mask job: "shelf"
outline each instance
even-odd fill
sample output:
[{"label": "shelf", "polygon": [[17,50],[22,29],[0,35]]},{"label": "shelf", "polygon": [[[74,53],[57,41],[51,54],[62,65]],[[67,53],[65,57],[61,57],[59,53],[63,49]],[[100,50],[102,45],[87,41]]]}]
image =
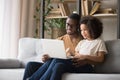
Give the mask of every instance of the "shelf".
[{"label": "shelf", "polygon": [[49,16],[51,17],[46,17],[46,19],[50,19],[57,18],[67,18],[69,16]]},{"label": "shelf", "polygon": [[[65,0],[62,2],[67,3],[73,3],[77,1],[75,0]],[[61,3],[61,1],[59,0],[51,0],[52,3]]]},{"label": "shelf", "polygon": [[116,17],[118,15],[116,14],[95,14],[92,16],[99,17]]},{"label": "shelf", "polygon": [[[58,3],[57,5],[58,7],[53,6],[53,10],[52,8],[51,10],[47,15],[45,18],[49,19],[54,18],[67,18],[67,17],[70,13],[70,12],[69,8],[68,3]],[[70,1],[72,0],[68,0]],[[56,1],[57,1],[58,0],[56,0]],[[60,1],[61,0],[59,0],[59,1]],[[56,4],[56,3],[55,2],[55,4]]]}]

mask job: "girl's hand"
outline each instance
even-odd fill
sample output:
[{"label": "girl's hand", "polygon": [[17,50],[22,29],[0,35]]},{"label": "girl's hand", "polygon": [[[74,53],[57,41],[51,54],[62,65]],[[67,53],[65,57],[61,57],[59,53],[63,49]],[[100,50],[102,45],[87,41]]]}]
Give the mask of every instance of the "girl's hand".
[{"label": "girl's hand", "polygon": [[83,54],[76,53],[74,57],[76,59],[81,60],[85,60],[86,59],[86,55],[81,55]]},{"label": "girl's hand", "polygon": [[78,53],[75,53],[77,54],[73,57],[72,62],[73,60],[73,65],[75,65],[77,67],[84,65],[87,63],[86,60],[86,56],[84,55],[82,55]]},{"label": "girl's hand", "polygon": [[48,54],[44,54],[42,57],[42,61],[45,62],[50,59],[50,56]]},{"label": "girl's hand", "polygon": [[88,63],[87,62],[86,60],[73,59],[73,65],[75,65],[77,67],[82,66]]}]

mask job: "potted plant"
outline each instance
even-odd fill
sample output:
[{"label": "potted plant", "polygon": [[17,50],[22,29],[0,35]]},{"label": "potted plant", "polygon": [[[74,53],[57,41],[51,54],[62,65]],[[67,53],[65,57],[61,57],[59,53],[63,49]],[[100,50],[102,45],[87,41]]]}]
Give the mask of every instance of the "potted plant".
[{"label": "potted plant", "polygon": [[[45,19],[45,30],[47,34],[51,36],[51,38],[55,38],[60,36],[66,33],[65,28],[65,23],[66,25],[65,20],[65,18],[48,18],[50,19],[46,18]],[[45,17],[49,15],[51,10],[53,9],[53,7],[51,3],[51,0],[46,0],[46,4],[45,7],[46,5],[45,12],[45,16],[44,14]],[[59,0],[60,2],[64,2],[64,0]]]},{"label": "potted plant", "polygon": [[55,38],[60,36],[66,33],[65,28],[65,23],[66,25],[65,20],[64,18],[52,18],[54,19],[49,19],[45,21],[45,29],[47,33],[47,34],[51,35],[51,38]]},{"label": "potted plant", "polygon": [[40,1],[42,0],[37,0],[36,3],[35,12],[33,18],[34,16],[35,25],[34,28],[35,26],[35,31],[34,38],[40,38]]}]

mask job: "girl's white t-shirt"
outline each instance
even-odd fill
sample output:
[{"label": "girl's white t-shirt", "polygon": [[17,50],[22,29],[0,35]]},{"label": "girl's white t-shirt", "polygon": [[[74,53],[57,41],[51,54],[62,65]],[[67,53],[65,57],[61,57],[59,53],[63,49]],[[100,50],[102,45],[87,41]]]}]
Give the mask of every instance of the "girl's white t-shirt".
[{"label": "girl's white t-shirt", "polygon": [[76,45],[75,51],[79,52],[80,54],[87,55],[97,55],[97,52],[102,51],[106,52],[107,54],[107,52],[104,41],[99,38],[98,38],[94,40],[89,40],[85,39],[80,41],[77,46]]}]

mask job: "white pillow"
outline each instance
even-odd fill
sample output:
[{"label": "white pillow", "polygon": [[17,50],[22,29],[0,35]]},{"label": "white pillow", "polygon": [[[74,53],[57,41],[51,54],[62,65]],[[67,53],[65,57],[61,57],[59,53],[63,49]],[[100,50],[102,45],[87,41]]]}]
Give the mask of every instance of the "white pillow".
[{"label": "white pillow", "polygon": [[40,39],[39,38],[36,42],[36,53],[37,55],[41,55],[43,53],[42,44]]},{"label": "white pillow", "polygon": [[22,59],[20,60],[25,59],[35,56],[36,56],[36,50],[35,52],[36,43],[37,39],[33,38],[21,38],[19,41],[18,55],[18,59]]}]

